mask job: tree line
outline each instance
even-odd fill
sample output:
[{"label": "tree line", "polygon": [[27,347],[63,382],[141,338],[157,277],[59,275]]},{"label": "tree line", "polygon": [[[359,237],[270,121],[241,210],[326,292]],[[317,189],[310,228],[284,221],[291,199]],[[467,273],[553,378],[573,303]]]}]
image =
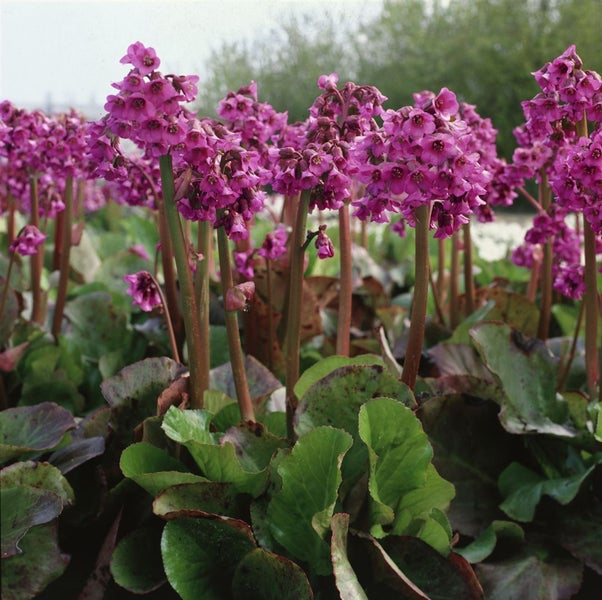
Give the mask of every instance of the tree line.
[{"label": "tree line", "polygon": [[586,68],[602,72],[602,47],[599,33],[602,28],[602,0],[384,0],[379,14],[367,14],[361,23],[346,22],[322,15],[286,19],[278,29],[264,32],[260,38],[226,44],[212,53],[208,76],[201,88],[199,111],[214,116],[216,104],[226,93],[254,80],[258,83],[260,99],[269,102],[279,111],[288,111],[290,121],[305,120],[309,107],[318,93],[316,82],[319,74],[337,72],[341,82],[351,80],[357,83],[375,85],[389,98],[384,108],[397,108],[413,102],[412,93],[427,89],[437,92],[443,85],[453,90],[460,100],[475,104],[480,115],[491,119],[498,131],[498,148],[501,155],[510,158],[516,145],[512,130],[524,120],[520,102],[531,98],[539,91],[531,73],[563,52],[569,44],[575,44]]}]

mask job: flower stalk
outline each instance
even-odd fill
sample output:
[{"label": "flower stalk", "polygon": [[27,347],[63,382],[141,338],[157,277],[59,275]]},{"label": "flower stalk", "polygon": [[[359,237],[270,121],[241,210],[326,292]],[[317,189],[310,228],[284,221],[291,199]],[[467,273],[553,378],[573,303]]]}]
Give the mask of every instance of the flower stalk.
[{"label": "flower stalk", "polygon": [[310,196],[309,191],[304,191],[297,200],[297,209],[293,231],[291,235],[289,280],[286,307],[287,312],[285,322],[284,345],[286,360],[286,410],[287,432],[289,439],[294,439],[293,416],[299,401],[294,392],[294,387],[299,377],[300,364],[301,312],[304,266],[304,254],[306,238],[307,216],[309,208]]},{"label": "flower stalk", "polygon": [[[44,310],[44,301],[41,284],[44,256],[44,247],[43,243],[39,248],[37,253],[30,256],[31,274],[32,306],[31,321],[36,323],[43,324],[45,319]],[[38,181],[36,175],[30,176],[30,199],[31,205],[30,224],[39,229],[39,211],[38,188]]]},{"label": "flower stalk", "polygon": [[64,201],[65,207],[62,213],[62,236],[60,253],[58,255],[59,280],[52,325],[52,334],[56,341],[61,332],[64,310],[66,302],[69,281],[70,261],[71,241],[73,214],[73,190],[74,184],[72,176],[67,176],[65,183]]},{"label": "flower stalk", "polygon": [[415,278],[414,291],[412,303],[411,320],[407,347],[402,371],[401,380],[413,390],[417,379],[422,351],[424,336],[426,317],[429,282],[429,238],[430,204],[423,204],[415,209]]},{"label": "flower stalk", "polygon": [[349,356],[350,352],[350,335],[352,312],[352,266],[349,204],[346,202],[339,210],[339,262],[340,266],[339,289],[339,303],[337,329],[336,352],[338,355]]},{"label": "flower stalk", "polygon": [[[237,399],[242,419],[249,422],[255,420],[254,411],[247,380],[239,329],[237,310],[230,310],[225,305],[225,319],[230,359]],[[229,240],[224,227],[219,227],[217,232],[219,260],[222,286],[222,294],[225,300],[229,290],[234,287],[230,257]]]},{"label": "flower stalk", "polygon": [[196,300],[188,260],[188,251],[183,232],[180,218],[175,201],[175,188],[171,155],[166,154],[159,157],[163,199],[167,224],[173,249],[180,286],[185,331],[188,348],[188,360],[190,372],[190,390],[191,408],[202,409],[204,393],[209,387],[209,382],[201,368],[202,354],[205,350],[201,339]]}]

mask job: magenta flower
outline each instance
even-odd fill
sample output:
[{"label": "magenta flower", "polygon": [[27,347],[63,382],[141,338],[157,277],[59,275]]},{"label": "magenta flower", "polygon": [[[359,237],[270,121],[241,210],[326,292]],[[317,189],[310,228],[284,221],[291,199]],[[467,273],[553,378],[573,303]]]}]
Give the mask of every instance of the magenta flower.
[{"label": "magenta flower", "polygon": [[250,281],[239,284],[227,290],[225,298],[225,309],[229,311],[242,309],[246,311],[247,310],[255,292],[255,283]]},{"label": "magenta flower", "polygon": [[128,47],[126,55],[119,61],[123,64],[131,64],[138,69],[141,75],[147,75],[158,68],[160,64],[160,59],[158,58],[154,49],[145,47],[142,43],[138,41]]},{"label": "magenta flower", "polygon": [[318,251],[318,258],[323,259],[330,258],[334,256],[334,247],[331,240],[325,232],[326,226],[322,225],[320,227],[316,238],[315,245]]},{"label": "magenta flower", "polygon": [[17,253],[24,256],[34,255],[38,253],[38,247],[43,243],[47,236],[41,232],[35,225],[26,225],[19,233],[9,247],[9,251],[13,253]]},{"label": "magenta flower", "polygon": [[271,260],[276,260],[285,254],[287,250],[286,247],[287,238],[288,238],[286,230],[284,226],[280,225],[274,231],[267,233],[261,248],[258,249],[257,253],[258,255]]},{"label": "magenta flower", "polygon": [[124,280],[130,285],[126,293],[133,297],[132,305],[138,305],[143,311],[148,312],[152,311],[156,307],[162,305],[162,300],[157,283],[151,274],[146,271],[141,271],[137,273],[125,275]]}]

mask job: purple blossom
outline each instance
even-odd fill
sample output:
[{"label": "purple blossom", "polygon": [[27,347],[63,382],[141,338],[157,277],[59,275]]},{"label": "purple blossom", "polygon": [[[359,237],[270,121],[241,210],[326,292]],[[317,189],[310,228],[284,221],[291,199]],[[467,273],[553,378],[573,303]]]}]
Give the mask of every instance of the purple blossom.
[{"label": "purple blossom", "polygon": [[47,236],[41,232],[35,225],[26,225],[19,233],[10,245],[8,250],[12,253],[17,253],[24,256],[34,255],[38,253],[38,247],[43,243]]},{"label": "purple blossom", "polygon": [[334,256],[334,247],[331,240],[325,232],[326,227],[327,226],[323,225],[319,228],[315,242],[315,246],[318,251],[318,258],[323,259],[330,258]]},{"label": "purple blossom", "polygon": [[258,255],[271,260],[276,260],[285,254],[287,250],[286,245],[288,236],[285,228],[283,225],[279,225],[276,229],[271,232],[268,232],[261,247],[257,251]]},{"label": "purple blossom", "polygon": [[140,306],[141,310],[148,312],[152,311],[156,307],[162,305],[162,299],[156,282],[152,275],[147,271],[141,271],[134,274],[129,274],[124,276],[124,281],[130,285],[126,293],[132,296],[133,300],[132,304]]}]

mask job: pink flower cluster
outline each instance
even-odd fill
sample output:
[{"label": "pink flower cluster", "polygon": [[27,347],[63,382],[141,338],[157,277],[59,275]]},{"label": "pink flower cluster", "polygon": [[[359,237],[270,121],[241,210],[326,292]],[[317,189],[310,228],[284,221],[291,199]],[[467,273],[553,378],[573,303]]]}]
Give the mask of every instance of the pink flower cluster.
[{"label": "pink flower cluster", "polygon": [[35,225],[26,225],[15,238],[8,248],[11,253],[17,253],[24,256],[34,255],[38,253],[38,247],[43,243],[47,236],[40,231]]},{"label": "pink flower cluster", "polygon": [[446,237],[454,233],[484,201],[483,196],[493,175],[479,164],[480,154],[474,151],[475,144],[473,131],[459,116],[459,106],[455,94],[445,87],[436,95],[428,91],[415,95],[415,106],[407,106],[395,111],[386,110],[382,129],[357,138],[353,156],[357,169],[357,179],[366,185],[365,195],[354,203],[356,216],[363,220],[389,222],[389,213],[400,213],[410,225],[414,225],[414,209],[425,204],[432,205],[431,228],[436,229],[435,237]]},{"label": "pink flower cluster", "polygon": [[[533,74],[542,91],[531,100],[522,103],[526,123],[514,131],[520,146],[514,153],[512,165],[517,181],[534,178],[543,184],[541,173],[545,173],[555,198],[547,213],[540,213],[534,220],[533,226],[526,234],[524,244],[513,253],[513,261],[519,265],[532,266],[532,256],[538,252],[537,245],[550,241],[554,250],[554,287],[566,296],[579,299],[583,291],[583,267],[580,263],[581,237],[565,222],[570,213],[582,213],[596,235],[598,247],[602,247],[602,131],[599,126],[602,119],[602,79],[598,73],[583,69],[583,64],[574,46],[570,45],[564,53]],[[588,121],[593,122],[596,128],[589,137],[579,136],[577,129]]]},{"label": "pink flower cluster", "polygon": [[[37,179],[40,216],[51,218],[64,209],[63,196],[66,177],[88,178],[87,164],[84,159],[86,147],[85,140],[85,130],[86,124],[83,116],[73,111],[51,117],[38,110],[30,112],[16,107],[8,101],[2,101],[0,106],[0,167],[3,184],[6,190],[5,198],[9,193],[17,202],[20,210],[26,213],[30,212],[30,179],[33,175]],[[6,206],[2,203],[0,210],[5,210]]]},{"label": "pink flower cluster", "polygon": [[[311,189],[310,212],[316,207],[320,210],[338,210],[349,197],[354,166],[349,159],[350,150],[355,138],[377,129],[375,118],[382,114],[382,104],[386,99],[374,86],[361,86],[348,82],[340,90],[337,86],[338,77],[335,73],[319,77],[318,86],[325,91],[314,102],[310,109],[310,116],[304,124],[304,136],[288,137],[289,146],[283,141],[271,153],[274,165],[274,190],[289,196]],[[287,134],[298,133],[298,130],[287,130]]]},{"label": "pink flower cluster", "polygon": [[133,297],[132,305],[138,305],[144,312],[151,312],[154,308],[162,305],[162,301],[156,281],[150,273],[146,271],[141,271],[136,273],[125,275],[124,278],[125,282],[129,284],[127,294]]}]

